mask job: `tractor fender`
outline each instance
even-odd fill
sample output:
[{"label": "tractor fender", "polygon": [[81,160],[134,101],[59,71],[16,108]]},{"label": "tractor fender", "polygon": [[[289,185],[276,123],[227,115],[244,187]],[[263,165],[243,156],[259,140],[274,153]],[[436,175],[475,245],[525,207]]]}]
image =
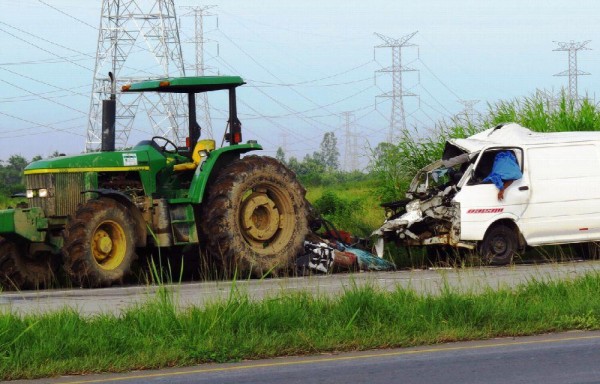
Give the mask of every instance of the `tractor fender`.
[{"label": "tractor fender", "polygon": [[192,204],[200,204],[203,200],[207,186],[211,184],[225,167],[232,162],[240,158],[240,155],[247,152],[257,150],[263,150],[262,146],[254,142],[250,141],[245,144],[233,145],[221,148],[211,151],[206,159],[197,167],[190,186],[188,196]]},{"label": "tractor fender", "polygon": [[81,193],[94,193],[101,197],[105,197],[110,198],[118,202],[127,208],[133,218],[136,225],[135,230],[136,237],[135,242],[137,247],[145,247],[147,238],[146,223],[140,210],[131,200],[126,194],[117,190],[107,189],[93,189],[84,191]]}]

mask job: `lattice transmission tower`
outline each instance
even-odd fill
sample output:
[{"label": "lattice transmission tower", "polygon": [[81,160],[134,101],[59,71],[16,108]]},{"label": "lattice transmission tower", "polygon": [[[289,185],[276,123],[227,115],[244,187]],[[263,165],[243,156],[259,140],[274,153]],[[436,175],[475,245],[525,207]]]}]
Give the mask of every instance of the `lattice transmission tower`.
[{"label": "lattice transmission tower", "polygon": [[[204,52],[205,54],[205,44],[209,42],[205,37],[204,28],[205,17],[212,16],[217,16],[209,11],[217,5],[207,5],[209,6],[181,7],[181,8],[189,11],[182,16],[194,16],[194,39],[188,42],[194,43],[195,49],[195,62],[192,68],[196,76],[204,76],[209,68],[205,63]],[[208,94],[205,92],[196,95],[196,106],[200,112],[197,119],[202,129],[202,136],[206,138],[214,138],[210,113],[210,107],[208,98]]]},{"label": "lattice transmission tower", "polygon": [[355,118],[353,112],[342,112],[341,117],[343,121],[343,125],[345,130],[345,146],[344,153],[343,166],[344,170],[349,171],[353,171],[358,169],[358,136],[356,132],[355,123]]},{"label": "lattice transmission tower", "polygon": [[568,76],[568,95],[569,99],[577,103],[579,99],[578,90],[578,76],[585,75],[590,75],[590,73],[579,70],[577,66],[577,52],[580,50],[591,50],[585,46],[592,40],[588,40],[583,42],[576,42],[572,41],[568,42],[555,42],[559,46],[552,51],[567,51],[568,53],[569,65],[568,70],[563,71],[556,74],[553,76]]},{"label": "lattice transmission tower", "polygon": [[385,42],[374,48],[392,48],[392,66],[381,69],[376,72],[392,73],[392,91],[383,94],[376,97],[384,97],[392,99],[392,108],[389,131],[387,139],[390,143],[401,137],[402,131],[406,129],[406,118],[403,97],[418,96],[412,92],[406,91],[403,87],[403,79],[402,75],[404,72],[417,71],[416,69],[402,65],[402,48],[415,47],[416,45],[408,42],[418,31],[412,33],[397,39],[374,33]]},{"label": "lattice transmission tower", "polygon": [[[169,138],[179,145],[183,145],[185,137],[184,130],[180,133],[180,127],[186,127],[187,112],[183,95],[167,93],[154,94],[146,93],[135,95],[125,95],[118,92],[122,84],[141,79],[185,75],[184,67],[174,0],[103,0],[91,99],[86,144],[86,151],[93,151],[99,148],[101,140],[101,122],[102,100],[108,98],[111,93],[117,91],[116,147],[126,147],[134,124],[134,119],[140,110],[145,110],[152,134]],[[116,86],[111,91],[111,85],[108,75],[109,71],[114,73]]]},{"label": "lattice transmission tower", "polygon": [[474,122],[474,118],[478,116],[479,114],[475,111],[474,107],[478,102],[479,104],[480,100],[463,100],[461,99],[457,101],[464,106],[463,111],[461,111],[458,115],[459,117],[463,117],[464,118],[466,122]]}]

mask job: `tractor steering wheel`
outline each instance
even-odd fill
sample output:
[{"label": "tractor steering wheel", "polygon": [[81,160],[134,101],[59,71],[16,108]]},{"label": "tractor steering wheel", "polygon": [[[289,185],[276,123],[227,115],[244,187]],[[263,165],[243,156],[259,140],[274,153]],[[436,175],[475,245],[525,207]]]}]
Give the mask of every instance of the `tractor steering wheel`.
[{"label": "tractor steering wheel", "polygon": [[[166,153],[170,154],[174,154],[178,153],[178,148],[175,143],[164,137],[160,136],[155,136],[151,139],[153,143],[154,143],[159,147],[160,151]],[[157,143],[161,140],[165,142],[162,146]],[[172,149],[166,149],[169,145],[174,148]]]}]

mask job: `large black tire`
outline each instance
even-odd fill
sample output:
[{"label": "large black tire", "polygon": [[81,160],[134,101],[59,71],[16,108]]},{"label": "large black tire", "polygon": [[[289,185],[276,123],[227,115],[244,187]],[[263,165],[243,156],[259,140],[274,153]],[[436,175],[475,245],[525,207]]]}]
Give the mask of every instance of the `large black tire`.
[{"label": "large black tire", "polygon": [[490,228],[484,237],[480,247],[480,254],[484,262],[494,265],[505,265],[511,263],[518,250],[518,237],[515,230],[507,226],[499,224]]},{"label": "large black tire", "polygon": [[309,232],[308,221],[308,207],[304,197],[305,190],[296,179],[295,174],[278,161],[270,157],[248,156],[229,164],[209,187],[208,195],[203,202],[201,219],[203,236],[205,237],[207,253],[227,277],[235,274],[242,275],[262,276],[267,273],[277,275],[291,268],[294,260],[302,251],[305,238]]},{"label": "large black tire", "polygon": [[56,262],[50,253],[38,253],[30,258],[24,247],[0,237],[0,285],[3,290],[11,290],[32,289],[47,288],[56,280],[55,273]]},{"label": "large black tire", "polygon": [[134,224],[126,208],[114,200],[107,198],[98,198],[90,201],[78,208],[74,216],[69,220],[65,233],[65,244],[63,248],[64,266],[66,272],[74,284],[81,286],[94,287],[109,286],[116,283],[122,283],[124,277],[130,273],[132,263],[137,257],[135,250],[135,239]]}]

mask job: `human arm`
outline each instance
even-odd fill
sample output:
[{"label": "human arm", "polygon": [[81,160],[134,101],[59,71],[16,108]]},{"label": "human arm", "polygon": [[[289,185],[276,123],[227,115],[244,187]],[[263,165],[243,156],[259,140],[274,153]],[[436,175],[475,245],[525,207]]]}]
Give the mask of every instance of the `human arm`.
[{"label": "human arm", "polygon": [[499,191],[498,194],[498,200],[503,200],[504,196],[504,192],[506,188],[512,184],[514,180],[505,180],[502,187]]}]

